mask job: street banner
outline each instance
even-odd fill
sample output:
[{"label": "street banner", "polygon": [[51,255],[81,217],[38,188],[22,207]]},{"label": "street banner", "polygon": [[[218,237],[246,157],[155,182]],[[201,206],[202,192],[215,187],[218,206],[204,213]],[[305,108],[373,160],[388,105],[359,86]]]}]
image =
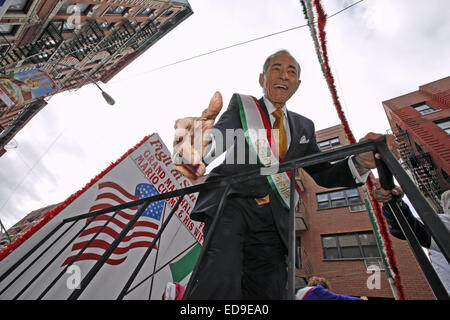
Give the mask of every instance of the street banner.
[{"label": "street banner", "polygon": [[[81,281],[110,246],[141,206],[137,206],[98,216],[94,219],[90,218],[79,220],[70,228],[70,224],[64,225],[54,234],[35,252],[28,254],[29,250],[43,239],[62,221],[67,218],[190,186],[191,182],[173,169],[170,152],[157,134],[152,134],[144,139],[80,190],[55,209],[49,212],[39,225],[0,253],[0,300],[17,299],[67,299],[79,286]],[[184,197],[170,222],[130,287],[124,299],[161,299],[169,282],[177,282],[185,286],[198,258],[203,241],[203,224],[190,220],[189,214],[196,202],[197,194],[191,194]],[[158,201],[150,204],[82,293],[78,299],[116,299],[179,198]],[[4,273],[22,257],[26,258],[17,269],[4,278]],[[106,220],[110,221],[105,228]],[[92,240],[95,233],[99,234]]]},{"label": "street banner", "polygon": [[48,95],[60,89],[59,87],[48,74],[46,70],[41,68],[31,70],[14,73],[6,75],[0,76],[0,99],[8,106],[12,106],[29,102],[34,99]]}]

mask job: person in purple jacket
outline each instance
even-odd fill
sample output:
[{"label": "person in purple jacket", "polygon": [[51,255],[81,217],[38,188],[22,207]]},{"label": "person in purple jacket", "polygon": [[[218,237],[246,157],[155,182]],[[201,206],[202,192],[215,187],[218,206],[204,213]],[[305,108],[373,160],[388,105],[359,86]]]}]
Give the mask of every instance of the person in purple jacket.
[{"label": "person in purple jacket", "polygon": [[318,277],[314,276],[309,279],[307,286],[303,288],[298,290],[296,294],[296,300],[367,300],[366,296],[361,298],[343,295],[334,293],[329,290],[329,285],[326,279],[322,277]]}]

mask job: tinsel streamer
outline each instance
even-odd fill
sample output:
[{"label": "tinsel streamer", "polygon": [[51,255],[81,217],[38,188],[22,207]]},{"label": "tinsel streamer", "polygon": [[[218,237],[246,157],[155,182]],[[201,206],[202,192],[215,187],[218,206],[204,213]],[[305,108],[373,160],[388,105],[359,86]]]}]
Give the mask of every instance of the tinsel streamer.
[{"label": "tinsel streamer", "polygon": [[331,69],[328,62],[328,54],[326,42],[326,37],[325,26],[327,21],[327,17],[319,0],[314,0],[314,6],[316,9],[318,20],[319,39],[322,51],[322,55],[323,63],[325,71],[325,77],[329,87],[332,97],[334,103],[340,120],[344,127],[344,130],[349,140],[350,144],[356,143],[356,139],[354,138],[353,134],[350,129],[346,117],[344,113],[338,97],[337,92],[334,81],[334,78],[331,72]]},{"label": "tinsel streamer", "polygon": [[370,197],[374,211],[374,213],[378,223],[379,231],[383,239],[386,254],[388,258],[389,264],[395,276],[394,279],[396,288],[397,288],[400,300],[405,300],[405,297],[402,283],[401,282],[400,273],[397,264],[393,248],[386,221],[381,211],[380,205],[375,199],[373,194],[374,182],[374,178],[371,172],[366,182],[366,184]]},{"label": "tinsel streamer", "polygon": [[306,20],[307,20],[311,35],[319,62],[322,72],[325,74],[324,64],[323,61],[321,48],[318,39],[315,24],[314,17],[314,13],[312,9],[311,0],[301,0],[304,15]]},{"label": "tinsel streamer", "polygon": [[389,263],[389,259],[396,259],[395,258],[394,253],[392,249],[392,244],[390,238],[386,233],[387,232],[385,228],[380,228],[380,225],[385,225],[385,219],[383,215],[380,216],[373,208],[372,203],[367,199],[372,199],[373,196],[369,190],[366,183],[363,189],[365,194],[365,198],[366,206],[368,210],[370,220],[372,224],[379,248],[384,251],[381,253],[388,258],[388,259],[382,259],[388,278],[393,280],[395,285],[397,289],[398,299],[404,300],[405,298],[403,288],[398,276],[395,275],[399,273],[395,263]]},{"label": "tinsel streamer", "polygon": [[0,253],[0,262],[4,259],[13,251],[28,239],[42,227],[69,205],[82,194],[99,180],[129,155],[133,152],[145,142],[151,135],[143,138],[137,145],[130,149],[121,157],[113,163],[112,163],[104,170],[98,175],[87,183],[83,188],[67,198],[63,203],[47,213],[45,217],[37,224],[30,228],[26,233],[3,249]]},{"label": "tinsel streamer", "polygon": [[[319,0],[314,0],[313,4],[316,10],[318,19],[318,32],[319,36],[320,50],[316,48],[316,53],[320,56],[319,61],[321,63],[323,72],[325,77],[335,106],[340,120],[350,144],[356,143],[356,140],[349,126],[338,97],[332,73],[328,61],[328,54],[326,42],[326,37],[325,26],[327,21],[327,17]],[[366,182],[367,189],[368,189],[374,214],[377,220],[379,232],[383,240],[384,247],[390,268],[395,275],[394,278],[395,285],[398,291],[399,299],[405,299],[405,298],[399,272],[393,250],[386,223],[379,204],[374,198],[372,191],[374,184],[374,179],[371,173]],[[308,12],[308,0],[301,0],[303,11],[306,17],[311,30],[315,28],[314,24],[310,23],[312,12]],[[315,29],[311,34],[316,47],[317,40]]]}]

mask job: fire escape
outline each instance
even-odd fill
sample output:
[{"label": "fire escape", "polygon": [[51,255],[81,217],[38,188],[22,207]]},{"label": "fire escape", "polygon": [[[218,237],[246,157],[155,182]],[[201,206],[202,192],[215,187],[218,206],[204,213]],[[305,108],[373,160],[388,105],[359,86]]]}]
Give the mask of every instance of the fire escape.
[{"label": "fire escape", "polygon": [[9,48],[0,54],[0,67],[4,68],[8,66],[22,64],[26,59],[33,63],[38,63],[47,61],[50,57],[57,49],[60,44],[64,41],[61,32],[56,24],[50,23],[43,32],[37,41],[25,45],[20,47],[12,48],[14,49]]},{"label": "fire escape", "polygon": [[397,127],[398,131],[395,135],[400,145],[400,153],[402,161],[402,165],[405,170],[410,173],[416,184],[427,199],[428,199],[438,212],[442,213],[443,211],[440,201],[440,195],[443,190],[439,182],[438,177],[431,155],[420,148],[418,152],[414,152],[412,144],[407,131]]}]

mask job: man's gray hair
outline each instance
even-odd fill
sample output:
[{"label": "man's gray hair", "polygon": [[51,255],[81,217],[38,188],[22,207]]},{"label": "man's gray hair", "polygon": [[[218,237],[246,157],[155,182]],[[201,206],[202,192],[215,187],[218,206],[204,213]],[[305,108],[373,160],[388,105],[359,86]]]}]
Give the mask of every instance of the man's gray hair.
[{"label": "man's gray hair", "polygon": [[300,65],[296,59],[292,56],[288,50],[282,49],[274,53],[268,57],[266,59],[263,66],[263,74],[267,74],[266,73],[269,67],[270,61],[273,58],[279,55],[284,54],[285,54],[293,58],[297,64],[298,74],[298,79],[300,79],[300,74],[301,70]]}]

